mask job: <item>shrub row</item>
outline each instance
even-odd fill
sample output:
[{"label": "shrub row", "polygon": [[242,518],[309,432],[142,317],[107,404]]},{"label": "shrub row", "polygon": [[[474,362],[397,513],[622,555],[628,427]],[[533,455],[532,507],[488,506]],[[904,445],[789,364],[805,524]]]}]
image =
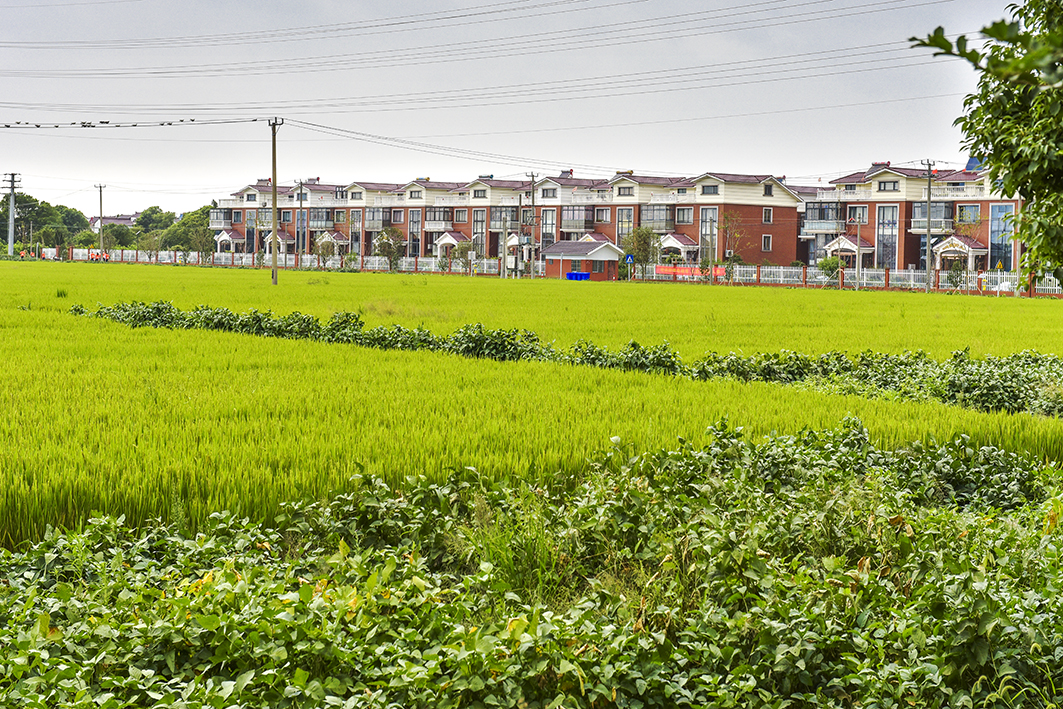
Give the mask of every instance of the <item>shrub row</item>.
[{"label": "shrub row", "polygon": [[731,707],[1046,706],[1059,702],[1063,678],[1063,596],[1057,593],[1059,497],[1032,461],[990,448],[972,449],[964,439],[896,452],[874,448],[860,422],[848,421],[839,429],[751,443],[723,423],[709,430],[705,446],[635,455],[618,444],[584,474],[543,487],[501,485],[467,468],[438,485],[417,477],[397,491],[372,477],[358,477],[355,491],[327,500],[291,504],[267,527],[218,512],[195,537],[162,522],[133,531],[118,518],[93,519],[82,532],[52,533],[28,551],[0,553],[0,704],[6,706],[349,707]]},{"label": "shrub row", "polygon": [[[667,342],[647,348],[633,341],[615,353],[582,339],[567,349],[559,349],[525,329],[488,329],[479,323],[465,325],[449,335],[436,335],[422,328],[410,329],[397,325],[366,328],[358,313],[338,312],[325,322],[298,312],[280,316],[252,309],[241,315],[227,309],[202,306],[183,312],[168,302],[149,303],[132,302],[100,307],[94,315],[136,327],[147,326],[180,329],[209,329],[271,337],[344,343],[381,349],[443,351],[467,357],[505,361],[536,360],[669,375],[701,380],[725,377],[745,381],[799,384],[817,389],[864,396],[939,401],[981,411],[1028,412],[1057,417],[1063,414],[1063,359],[1028,351],[1001,357],[972,358],[967,350],[954,352],[948,360],[936,361],[921,351],[896,354],[864,352],[855,355],[834,351],[816,356],[789,351],[748,355],[710,353],[687,366]],[[89,315],[82,305],[71,307],[73,314]]]}]

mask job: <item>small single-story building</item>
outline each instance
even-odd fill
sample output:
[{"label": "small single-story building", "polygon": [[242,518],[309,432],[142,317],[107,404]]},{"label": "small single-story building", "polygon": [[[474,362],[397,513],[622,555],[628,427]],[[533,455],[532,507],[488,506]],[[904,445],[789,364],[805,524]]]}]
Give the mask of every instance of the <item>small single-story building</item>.
[{"label": "small single-story building", "polygon": [[586,280],[605,281],[618,280],[618,262],[625,252],[610,242],[597,240],[592,237],[585,237],[578,241],[558,241],[541,250],[541,256],[545,263],[545,275],[549,278],[565,278],[568,273],[588,273]]}]

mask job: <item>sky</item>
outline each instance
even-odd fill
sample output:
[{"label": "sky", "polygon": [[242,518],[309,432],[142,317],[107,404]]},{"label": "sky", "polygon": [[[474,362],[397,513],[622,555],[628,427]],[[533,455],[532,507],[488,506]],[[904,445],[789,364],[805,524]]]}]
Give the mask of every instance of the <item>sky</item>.
[{"label": "sky", "polygon": [[395,2],[332,0],[229,2],[200,0],[0,0],[0,173],[18,173],[22,192],[96,216],[102,191],[104,214],[127,214],[155,205],[179,213],[198,208],[271,174],[271,117],[284,119],[277,133],[278,182],[315,178],[332,185],[366,181],[403,183],[420,178],[463,183],[487,174],[506,180],[573,170],[577,177],[611,177],[618,169],[658,175],[698,175],[708,172],[774,174],[794,184],[819,185],[882,160],[909,167],[931,158],[940,167],[962,167],[967,158],[955,120],[976,83],[975,71],[955,59],[937,58],[907,41],[944,25],[949,35],[969,34],[1006,15],[1007,0],[410,0]]}]

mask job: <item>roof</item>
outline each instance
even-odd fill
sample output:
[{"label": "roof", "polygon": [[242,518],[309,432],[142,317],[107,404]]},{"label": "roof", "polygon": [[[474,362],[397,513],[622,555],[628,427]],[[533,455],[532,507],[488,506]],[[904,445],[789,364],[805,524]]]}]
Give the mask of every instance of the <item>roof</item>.
[{"label": "roof", "polygon": [[507,180],[498,180],[491,178],[481,178],[462,184],[450,191],[467,191],[473,184],[482,184],[491,188],[506,189],[521,191],[529,189],[533,186],[530,181]]},{"label": "roof", "polygon": [[235,231],[224,230],[214,237],[218,241],[245,241],[245,235]]},{"label": "roof", "polygon": [[405,190],[413,186],[418,186],[427,189],[434,189],[452,191],[462,187],[467,183],[453,182],[445,182],[433,181],[426,179],[419,179],[408,182],[404,185],[399,186],[395,191],[400,192]]},{"label": "roof", "polygon": [[403,186],[396,183],[357,182],[353,182],[347,185],[347,189],[349,190],[354,187],[360,188],[364,191],[371,192],[371,191],[388,192],[396,191]]},{"label": "roof", "polygon": [[614,177],[607,181],[607,184],[612,184],[617,181],[622,180],[626,180],[641,184],[664,186],[676,186],[687,181],[690,178],[680,177],[668,177],[656,176],[636,175],[624,173],[617,173]]},{"label": "roof", "polygon": [[830,184],[859,184],[868,182],[876,176],[885,172],[895,173],[899,176],[910,177],[926,177],[926,171],[921,169],[892,167],[889,162],[884,163],[873,163],[871,167],[861,172],[856,172],[846,176],[830,181]]},{"label": "roof", "polygon": [[822,188],[816,186],[794,185],[787,185],[788,189],[797,194],[802,195],[818,195],[818,191]]},{"label": "roof", "polygon": [[665,240],[669,240],[674,241],[677,246],[686,247],[698,246],[699,245],[698,241],[687,235],[673,232],[665,235],[661,238],[662,246],[663,246]]},{"label": "roof", "polygon": [[584,235],[581,239],[583,241],[610,242],[612,241],[609,237],[603,234],[596,232],[592,232]]},{"label": "roof", "polygon": [[542,249],[541,254],[545,256],[590,257],[598,253],[609,254],[617,258],[624,251],[609,242],[603,242],[595,240],[581,240],[579,241],[558,241]]},{"label": "roof", "polygon": [[965,235],[954,234],[940,242],[932,247],[935,250],[939,250],[944,249],[946,244],[952,240],[967,248],[974,251],[985,251],[989,248],[976,239]]},{"label": "roof", "polygon": [[588,189],[594,189],[600,186],[607,189],[609,184],[600,179],[575,178],[574,177],[550,177],[539,180],[537,184],[549,183],[553,183],[563,187],[580,187]]},{"label": "roof", "polygon": [[[104,216],[102,219],[104,225],[111,224],[120,224],[129,226],[133,226],[136,220],[141,215],[141,211],[130,215],[126,215]],[[89,218],[89,224],[94,225],[101,220],[97,215]]]},{"label": "roof", "polygon": [[705,178],[710,177],[726,183],[734,183],[759,184],[772,179],[777,179],[772,175],[756,175],[716,172],[706,172],[689,180],[691,185]]}]

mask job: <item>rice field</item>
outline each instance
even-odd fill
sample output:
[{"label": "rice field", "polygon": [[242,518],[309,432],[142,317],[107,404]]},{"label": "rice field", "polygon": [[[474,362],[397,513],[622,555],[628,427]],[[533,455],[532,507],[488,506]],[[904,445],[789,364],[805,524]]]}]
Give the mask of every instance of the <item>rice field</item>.
[{"label": "rice field", "polygon": [[[1055,301],[1026,301],[755,289],[483,280],[358,274],[281,273],[281,287],[271,288],[268,273],[80,264],[0,264],[0,353],[9,366],[0,394],[0,545],[9,546],[40,537],[46,525],[76,526],[94,511],[126,515],[135,524],[156,517],[186,519],[193,527],[214,511],[233,508],[253,518],[269,518],[283,501],[344,490],[352,474],[363,469],[397,483],[414,474],[441,479],[451,468],[475,467],[493,476],[536,479],[580,469],[616,436],[637,451],[672,445],[678,436],[695,441],[724,416],[752,436],[834,426],[846,415],[858,415],[882,446],[967,433],[975,444],[991,443],[1063,461],[1063,421],[1021,415],[983,414],[935,404],[874,401],[761,384],[700,382],[542,363],[497,363],[426,352],[386,352],[312,342],[263,339],[214,332],[137,329],[67,314],[70,305],[167,298],[182,307],[198,304],[326,315],[337,310],[361,310],[369,324],[422,325],[441,333],[476,320],[492,327],[525,327],[564,344],[582,338],[615,348],[633,338],[650,345],[668,339],[682,352],[841,349],[832,327],[777,312],[842,308],[847,314],[846,340],[886,352],[915,345],[939,353],[962,347],[962,321],[1003,320],[977,329],[984,350],[1000,353],[1029,348],[1058,352]],[[949,308],[936,334],[953,344],[934,346],[934,329],[899,327],[899,319],[925,324],[938,320],[931,305]],[[719,313],[716,332],[696,324],[707,312]],[[892,331],[866,323],[877,309]]]},{"label": "rice field", "polygon": [[[242,311],[252,308],[285,313],[297,310],[324,318],[339,310],[359,311],[369,326],[398,324],[446,334],[471,321],[492,328],[524,327],[564,347],[582,338],[615,349],[633,339],[647,346],[667,341],[688,361],[709,351],[751,353],[786,349],[814,354],[830,350],[896,352],[921,349],[940,359],[968,346],[973,355],[1006,354],[1027,349],[1048,353],[1063,353],[1063,304],[1055,300],[891,292],[864,292],[672,284],[584,283],[550,280],[520,281],[452,276],[281,272],[279,287],[272,287],[268,270],[239,270],[109,264],[0,262],[0,309],[28,307],[60,311],[77,302],[88,307],[122,301],[170,300],[183,310],[202,303]],[[61,289],[68,298],[55,298]]]}]

